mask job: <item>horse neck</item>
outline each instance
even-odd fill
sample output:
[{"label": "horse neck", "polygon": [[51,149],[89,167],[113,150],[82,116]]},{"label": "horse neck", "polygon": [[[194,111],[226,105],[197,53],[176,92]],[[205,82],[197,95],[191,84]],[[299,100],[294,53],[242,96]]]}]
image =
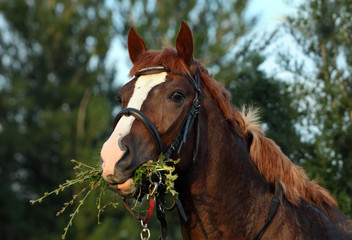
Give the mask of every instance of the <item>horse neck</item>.
[{"label": "horse neck", "polygon": [[[217,103],[208,93],[203,91],[206,100],[202,104],[202,108],[200,116],[200,142],[198,155],[195,163],[185,172],[180,174],[179,181],[177,185],[181,200],[184,206],[188,219],[187,223],[182,222],[184,238],[215,238],[222,239],[227,234],[234,236],[238,235],[238,239],[255,233],[261,226],[255,226],[252,222],[265,222],[256,220],[261,219],[265,219],[267,211],[262,211],[263,203],[269,207],[272,196],[269,186],[256,170],[250,160],[246,145],[246,141],[237,135],[234,127],[230,122],[226,120]],[[254,220],[247,216],[253,216]]]}]

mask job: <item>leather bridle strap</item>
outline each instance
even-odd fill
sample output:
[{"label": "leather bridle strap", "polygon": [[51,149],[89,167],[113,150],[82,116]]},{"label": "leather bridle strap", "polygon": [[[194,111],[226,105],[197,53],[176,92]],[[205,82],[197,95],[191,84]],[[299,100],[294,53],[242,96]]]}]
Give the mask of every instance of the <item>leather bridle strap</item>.
[{"label": "leather bridle strap", "polygon": [[191,82],[194,86],[195,90],[195,95],[194,97],[192,106],[189,112],[187,117],[184,122],[178,134],[170,145],[165,153],[165,158],[168,159],[177,148],[177,154],[179,154],[184,143],[186,143],[187,136],[189,131],[192,127],[195,121],[196,123],[196,137],[193,158],[193,163],[194,163],[197,157],[198,150],[199,144],[199,133],[200,135],[199,126],[199,116],[198,118],[200,108],[199,99],[199,95],[201,91],[199,86],[200,84],[199,74],[197,70],[195,74],[195,80],[192,76],[187,73],[186,76]]},{"label": "leather bridle strap", "polygon": [[282,187],[279,181],[277,181],[277,185],[274,197],[273,197],[269,211],[267,218],[263,226],[260,230],[255,236],[252,240],[260,240],[263,235],[272,221],[276,214],[279,206],[280,204],[280,197],[282,189]]},{"label": "leather bridle strap", "polygon": [[158,157],[159,156],[162,150],[162,148],[161,139],[157,130],[154,125],[147,116],[140,111],[136,109],[132,108],[124,108],[126,109],[122,109],[117,115],[115,119],[115,125],[123,115],[128,116],[133,116],[141,122],[142,122],[144,126],[148,129],[152,136],[156,147],[156,152]]}]

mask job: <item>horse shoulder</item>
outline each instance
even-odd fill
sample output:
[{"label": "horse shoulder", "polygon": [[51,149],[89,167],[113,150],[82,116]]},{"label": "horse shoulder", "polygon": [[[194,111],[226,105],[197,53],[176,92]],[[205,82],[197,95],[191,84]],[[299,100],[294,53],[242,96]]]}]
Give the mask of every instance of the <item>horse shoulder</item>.
[{"label": "horse shoulder", "polygon": [[266,236],[268,240],[274,237],[277,239],[288,239],[301,240],[305,239],[334,240],[352,240],[352,220],[350,219],[335,208],[332,221],[320,210],[310,204],[303,202],[298,206],[293,205],[286,200],[283,200],[277,215],[272,223],[273,227]]},{"label": "horse shoulder", "polygon": [[346,232],[346,233],[351,235],[351,239],[352,237],[352,219],[349,218],[338,210],[339,209],[335,208],[334,215],[334,221],[335,225],[339,227],[342,231]]}]

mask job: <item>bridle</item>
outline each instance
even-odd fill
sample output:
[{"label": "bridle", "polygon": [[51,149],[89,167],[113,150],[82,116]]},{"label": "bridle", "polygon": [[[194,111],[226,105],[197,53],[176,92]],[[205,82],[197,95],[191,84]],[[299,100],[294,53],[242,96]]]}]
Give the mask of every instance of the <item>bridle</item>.
[{"label": "bridle", "polygon": [[[189,130],[192,126],[195,121],[196,123],[196,141],[195,149],[193,157],[193,163],[196,159],[198,150],[199,142],[199,119],[198,117],[200,105],[199,104],[199,95],[201,91],[199,84],[199,74],[197,70],[194,78],[187,72],[184,74],[177,74],[180,75],[184,75],[193,85],[195,90],[195,94],[191,108],[178,134],[172,142],[166,149],[162,150],[162,144],[160,136],[155,126],[146,115],[139,110],[134,108],[127,108],[123,109],[116,115],[114,127],[122,116],[133,116],[141,122],[148,130],[152,136],[155,144],[156,150],[156,155],[159,156],[162,152],[167,160],[177,148],[178,155],[183,145],[186,141]],[[151,67],[142,69],[136,73],[134,77],[137,78],[140,76],[154,74],[162,72],[170,72],[170,70],[161,66]]]},{"label": "bridle", "polygon": [[[186,141],[190,129],[192,128],[193,124],[196,124],[195,146],[193,156],[193,164],[196,160],[198,151],[200,130],[199,121],[199,96],[201,92],[200,87],[200,82],[198,70],[197,69],[193,78],[186,68],[186,74],[177,74],[185,77],[194,87],[195,93],[191,108],[189,111],[187,116],[184,120],[182,125],[178,133],[170,145],[163,149],[160,136],[155,126],[146,115],[139,110],[134,108],[124,108],[116,115],[114,127],[122,116],[133,116],[143,124],[152,136],[155,145],[157,157],[162,153],[166,159],[169,159],[176,149],[178,154],[179,154],[183,145]],[[149,193],[147,197],[149,205],[148,210],[146,215],[142,217],[134,215],[130,209],[129,204],[125,202],[126,207],[136,219],[140,221],[143,228],[141,235],[142,240],[143,238],[143,233],[147,232],[149,238],[150,234],[147,224],[149,220],[156,201],[156,205],[157,217],[161,225],[161,235],[160,239],[166,239],[167,233],[167,227],[165,217],[165,210],[170,210],[174,207],[169,208],[165,207],[164,198],[165,192],[165,188],[162,187],[162,178],[159,183],[155,184],[155,186],[160,186],[158,189],[158,194],[155,194],[155,200],[150,198]],[[170,69],[160,66],[152,67],[142,69],[135,74],[134,78],[138,78],[139,76],[146,75],[155,74],[163,72],[170,72]],[[175,202],[183,219],[187,222],[187,218],[182,205],[179,199],[175,197]]]},{"label": "bridle", "polygon": [[[192,106],[177,135],[169,146],[162,150],[162,144],[160,136],[155,126],[146,115],[139,110],[134,108],[124,108],[116,115],[114,127],[122,116],[133,116],[141,122],[148,130],[152,136],[154,141],[157,155],[163,154],[167,160],[177,149],[177,154],[179,154],[184,143],[186,143],[187,136],[194,123],[196,124],[195,131],[196,131],[195,142],[195,146],[193,154],[193,164],[196,162],[199,145],[200,128],[199,119],[199,113],[200,107],[199,100],[199,96],[201,92],[200,87],[200,80],[198,70],[195,71],[195,75],[193,78],[187,69],[185,74],[176,74],[186,77],[194,87],[195,93]],[[125,205],[128,210],[136,219],[140,221],[143,228],[141,235],[142,239],[149,239],[150,235],[150,231],[147,227],[147,223],[151,216],[155,203],[156,205],[157,217],[161,226],[161,234],[160,239],[162,240],[166,239],[167,233],[167,226],[165,218],[165,210],[170,210],[174,207],[169,208],[165,207],[165,203],[164,199],[165,193],[165,188],[161,187],[157,189],[158,193],[154,195],[156,200],[151,199],[149,193],[147,197],[148,201],[148,210],[145,216],[142,217],[134,215],[129,206],[124,200]],[[275,216],[280,204],[281,189],[282,187],[279,181],[277,181],[275,194],[272,200],[266,220],[263,226],[252,240],[260,240]],[[138,78],[139,76],[164,72],[170,72],[170,69],[160,66],[141,69],[133,77]],[[179,199],[175,197],[175,202],[184,221],[187,222],[187,218],[182,205]],[[159,178],[159,183],[155,183],[154,186],[162,186],[162,177]],[[148,235],[147,238],[142,237],[146,231]],[[154,188],[153,193],[156,192]]]}]

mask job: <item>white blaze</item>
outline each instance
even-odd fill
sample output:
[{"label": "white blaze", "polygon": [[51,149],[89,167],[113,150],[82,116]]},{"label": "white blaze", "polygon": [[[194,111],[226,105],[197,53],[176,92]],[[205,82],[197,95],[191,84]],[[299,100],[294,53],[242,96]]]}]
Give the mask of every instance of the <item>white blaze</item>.
[{"label": "white blaze", "polygon": [[[101,151],[101,155],[103,162],[102,166],[103,170],[103,176],[106,180],[107,175],[114,174],[114,168],[115,164],[119,161],[126,151],[125,147],[121,145],[121,139],[129,133],[133,123],[136,117],[130,116],[122,116],[116,126],[112,134],[109,138],[104,144]],[[163,71],[162,73],[147,75],[143,75],[138,78],[135,84],[134,91],[126,108],[134,108],[140,110],[151,89],[156,86],[164,82],[165,82],[167,73]]]}]

